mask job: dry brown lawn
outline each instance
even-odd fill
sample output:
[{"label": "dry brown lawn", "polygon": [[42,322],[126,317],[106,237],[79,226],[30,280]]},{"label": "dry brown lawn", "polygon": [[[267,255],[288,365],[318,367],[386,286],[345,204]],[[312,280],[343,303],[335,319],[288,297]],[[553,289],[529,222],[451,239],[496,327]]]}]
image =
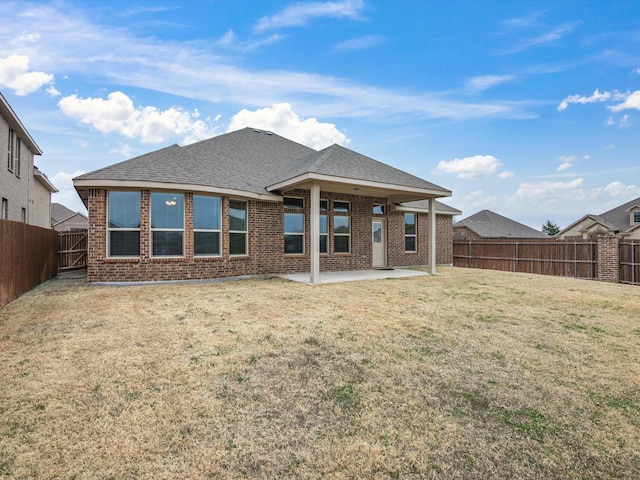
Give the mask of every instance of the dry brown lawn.
[{"label": "dry brown lawn", "polygon": [[0,477],[48,479],[213,478],[403,478],[640,478],[640,288],[569,279],[445,267],[435,276],[311,286],[278,279],[261,279],[222,283],[113,287],[88,286],[81,281],[52,280],[0,310]]}]

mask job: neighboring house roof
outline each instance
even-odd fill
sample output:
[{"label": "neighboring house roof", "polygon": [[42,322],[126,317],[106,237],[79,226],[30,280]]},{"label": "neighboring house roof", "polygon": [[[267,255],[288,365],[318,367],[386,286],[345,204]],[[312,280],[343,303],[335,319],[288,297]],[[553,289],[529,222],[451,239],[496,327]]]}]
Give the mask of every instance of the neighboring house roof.
[{"label": "neighboring house roof", "polygon": [[55,223],[52,222],[52,226],[55,230],[60,231],[81,230],[88,230],[88,218],[83,214],[79,212],[73,213],[73,215]]},{"label": "neighboring house roof", "polygon": [[[630,232],[636,229],[639,224],[631,224],[630,219],[630,211],[635,208],[640,208],[640,197],[639,197],[605,212],[599,215],[587,214],[563,229],[559,235],[574,228],[581,223],[585,223],[585,228],[589,229],[597,223],[605,230],[613,233],[622,232]],[[584,220],[591,220],[591,223],[586,224]]]},{"label": "neighboring house roof", "polygon": [[58,203],[52,202],[51,205],[51,215],[52,225],[59,222],[64,220],[74,215],[77,212],[75,212],[63,205]]},{"label": "neighboring house roof", "polygon": [[10,127],[15,131],[22,140],[29,148],[34,155],[42,155],[42,151],[26,129],[1,92],[0,93],[0,115],[5,118]]},{"label": "neighboring house roof", "polygon": [[54,193],[58,192],[57,188],[51,183],[47,176],[36,167],[34,165],[34,168],[33,172],[34,176],[43,186],[49,190],[49,192]]},{"label": "neighboring house roof", "polygon": [[174,145],[76,177],[73,183],[85,202],[87,197],[86,188],[103,186],[126,187],[139,187],[142,183],[150,188],[184,188],[196,191],[208,191],[268,200],[280,199],[279,189],[303,188],[311,181],[332,182],[336,189],[348,184],[350,193],[360,189],[359,194],[367,194],[368,189],[386,189],[402,200],[401,191],[407,199],[450,196],[450,191],[353,151],[336,145],[317,151],[273,133],[251,128],[246,128],[182,147]]},{"label": "neighboring house roof", "polygon": [[454,230],[458,227],[467,227],[480,237],[495,238],[548,238],[548,235],[518,222],[498,214],[489,210],[483,210],[477,213],[457,222],[453,226]]}]

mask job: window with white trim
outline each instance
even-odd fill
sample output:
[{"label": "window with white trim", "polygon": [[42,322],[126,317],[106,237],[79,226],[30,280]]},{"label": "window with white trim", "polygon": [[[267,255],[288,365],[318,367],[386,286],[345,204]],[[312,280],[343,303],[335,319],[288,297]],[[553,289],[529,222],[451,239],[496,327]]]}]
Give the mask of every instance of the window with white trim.
[{"label": "window with white trim", "polygon": [[109,257],[136,257],[140,255],[140,192],[136,191],[109,191],[107,199],[107,209],[108,213],[107,224],[107,251]]},{"label": "window with white trim", "polygon": [[14,163],[15,173],[16,177],[20,177],[21,171],[21,152],[22,142],[20,138],[16,138],[16,142],[14,158]]},{"label": "window with white trim", "polygon": [[4,219],[8,219],[8,199],[4,198],[2,198],[1,203],[0,218]]},{"label": "window with white trim", "polygon": [[304,254],[304,231],[305,227],[304,210],[304,198],[284,197],[284,254]]},{"label": "window with white trim", "polygon": [[640,223],[640,211],[637,211],[633,213],[633,215],[634,223]]},{"label": "window with white trim", "polygon": [[22,223],[26,223],[26,208],[22,207],[21,210],[21,221]]},{"label": "window with white trim", "polygon": [[152,192],[150,197],[151,203],[151,254],[156,257],[161,256],[183,256],[184,252],[184,194],[156,192]]},{"label": "window with white trim", "polygon": [[7,164],[7,168],[10,172],[14,172],[15,138],[15,133],[13,129],[9,128],[8,135],[8,141]]},{"label": "window with white trim", "polygon": [[194,195],[193,200],[194,251],[194,256],[221,256],[221,198],[216,196]]},{"label": "window with white trim", "polygon": [[247,220],[248,206],[246,201],[230,199],[229,202],[229,251],[230,255],[235,256],[247,255],[248,251],[248,239]]},{"label": "window with white trim", "polygon": [[349,213],[350,211],[350,202],[346,201],[334,201],[333,204],[333,208],[334,212],[339,213]]},{"label": "window with white trim", "polygon": [[372,213],[376,215],[384,215],[385,211],[385,206],[380,204],[374,204]]},{"label": "window with white trim", "polygon": [[416,234],[417,230],[416,225],[416,213],[405,213],[404,217],[405,221],[405,252],[417,252],[417,239]]}]

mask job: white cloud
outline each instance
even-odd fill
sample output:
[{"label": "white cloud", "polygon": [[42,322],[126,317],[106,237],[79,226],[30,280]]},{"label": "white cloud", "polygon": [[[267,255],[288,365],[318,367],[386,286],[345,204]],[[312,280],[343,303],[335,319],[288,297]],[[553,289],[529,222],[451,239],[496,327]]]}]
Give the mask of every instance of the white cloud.
[{"label": "white cloud", "polygon": [[484,91],[495,86],[515,80],[516,77],[513,75],[484,75],[470,78],[467,82],[467,87],[476,90]]},{"label": "white cloud", "polygon": [[436,170],[441,172],[457,174],[457,178],[464,179],[468,179],[482,177],[490,175],[496,172],[498,168],[502,165],[498,159],[491,155],[477,155],[460,159],[457,158],[451,161],[440,161],[437,166]]},{"label": "white cloud", "polygon": [[55,77],[51,74],[37,71],[29,71],[29,57],[22,55],[13,55],[0,60],[0,85],[12,90],[19,96],[23,96],[35,92],[45,85],[53,83]]},{"label": "white cloud", "polygon": [[618,92],[611,93],[606,91],[602,93],[600,93],[599,89],[596,89],[593,94],[589,97],[582,96],[578,95],[571,95],[567,97],[558,105],[557,110],[562,111],[566,109],[570,103],[575,103],[584,104],[596,102],[603,102],[608,100],[619,95]]},{"label": "white cloud", "polygon": [[78,170],[72,173],[59,172],[49,179],[55,185],[59,192],[52,194],[52,202],[60,203],[74,211],[79,211],[86,214],[86,209],[83,204],[73,185],[72,179],[87,172],[82,170]]},{"label": "white cloud", "polygon": [[[37,43],[19,45],[40,68],[56,73],[63,79],[84,76],[88,71],[97,78],[104,77],[107,83],[146,89],[209,103],[235,103],[250,110],[286,100],[296,105],[297,113],[305,116],[354,118],[373,117],[392,121],[396,118],[439,118],[457,120],[484,118],[532,118],[533,114],[527,111],[535,102],[494,100],[473,102],[452,91],[429,91],[383,88],[349,79],[307,72],[282,69],[258,69],[239,66],[237,56],[224,54],[253,47],[251,41],[238,42],[231,30],[217,42],[173,42],[140,35],[135,30],[122,27],[109,27],[91,22],[89,15],[79,8],[59,3],[38,4],[36,8],[29,2],[0,2],[0,18],[12,18],[12,22],[2,23],[0,39],[10,41],[37,24],[40,37]],[[355,19],[361,14],[362,2],[334,2],[347,12],[350,4]],[[0,41],[0,55],[11,54],[10,50]],[[300,8],[315,5],[326,6],[330,3],[310,3]],[[259,38],[254,44],[265,41]]]},{"label": "white cloud", "polygon": [[603,192],[615,199],[621,199],[625,201],[632,198],[639,193],[639,189],[634,185],[626,185],[619,181],[615,181],[610,183],[605,187],[604,186]]},{"label": "white cloud", "polygon": [[576,156],[574,155],[562,155],[564,156],[560,156],[559,159],[562,162],[572,162],[576,160]]},{"label": "white cloud", "polygon": [[543,199],[547,200],[558,196],[567,191],[572,191],[582,185],[584,181],[583,178],[577,178],[567,182],[556,182],[544,181],[536,183],[521,183],[516,193],[516,197]]},{"label": "white cloud", "polygon": [[232,131],[247,127],[253,127],[271,131],[285,137],[303,144],[315,149],[321,149],[336,143],[342,145],[346,145],[351,141],[331,123],[323,123],[314,118],[301,119],[292,109],[289,103],[280,103],[267,108],[250,111],[245,109],[237,113],[231,120],[228,131]]},{"label": "white cloud", "polygon": [[335,45],[335,50],[342,51],[351,51],[362,50],[376,47],[385,43],[386,40],[385,37],[378,35],[369,35],[362,37],[353,39],[342,42]]},{"label": "white cloud", "polygon": [[120,148],[109,150],[109,153],[114,153],[119,154],[125,157],[125,158],[129,158],[132,157],[133,151],[133,147],[127,144],[121,143],[119,147]]},{"label": "white cloud", "polygon": [[256,32],[260,32],[270,29],[289,27],[297,27],[306,25],[312,19],[325,17],[332,18],[346,18],[355,19],[359,18],[363,5],[363,0],[344,0],[340,1],[297,3],[287,7],[278,13],[270,17],[264,17],[260,19],[255,27]]},{"label": "white cloud", "polygon": [[492,206],[498,200],[498,196],[492,195],[485,195],[484,190],[480,189],[471,192],[463,196],[464,202],[469,204],[472,208],[484,208]]},{"label": "white cloud", "polygon": [[499,174],[498,173],[498,178],[502,179],[513,178],[515,175],[515,173],[510,171],[504,171]]},{"label": "white cloud", "polygon": [[56,97],[61,95],[61,93],[53,86],[51,86],[47,88],[46,91],[51,97]]},{"label": "white cloud", "polygon": [[57,103],[64,114],[78,120],[83,124],[91,126],[100,132],[106,134],[114,133],[130,138],[138,138],[145,143],[158,143],[166,141],[175,136],[184,136],[184,143],[190,143],[213,136],[215,128],[201,120],[196,120],[199,115],[197,111],[189,112],[177,107],[172,107],[163,111],[153,106],[135,107],[132,100],[122,92],[117,91],[109,94],[106,100],[101,98],[79,98],[76,94],[64,97]]},{"label": "white cloud", "polygon": [[87,141],[82,139],[75,139],[74,138],[73,143],[85,149],[89,147],[90,145],[91,144]]},{"label": "white cloud", "polygon": [[563,24],[544,34],[536,37],[521,40],[510,47],[501,52],[503,54],[508,54],[517,53],[533,47],[541,46],[557,42],[563,38],[577,27],[581,23],[577,22]]},{"label": "white cloud", "polygon": [[617,105],[611,106],[607,108],[614,112],[618,112],[627,109],[636,109],[640,110],[640,89],[632,93],[627,95],[623,102]]},{"label": "white cloud", "polygon": [[563,171],[574,166],[573,165],[571,162],[564,162],[557,167],[557,170],[558,172]]}]

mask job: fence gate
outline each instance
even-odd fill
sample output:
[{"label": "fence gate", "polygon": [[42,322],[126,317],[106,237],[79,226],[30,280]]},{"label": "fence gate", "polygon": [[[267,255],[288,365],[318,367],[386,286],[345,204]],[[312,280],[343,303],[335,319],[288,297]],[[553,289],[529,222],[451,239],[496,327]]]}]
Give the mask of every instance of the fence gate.
[{"label": "fence gate", "polygon": [[58,271],[86,268],[87,264],[88,233],[85,229],[81,231],[59,232]]}]

